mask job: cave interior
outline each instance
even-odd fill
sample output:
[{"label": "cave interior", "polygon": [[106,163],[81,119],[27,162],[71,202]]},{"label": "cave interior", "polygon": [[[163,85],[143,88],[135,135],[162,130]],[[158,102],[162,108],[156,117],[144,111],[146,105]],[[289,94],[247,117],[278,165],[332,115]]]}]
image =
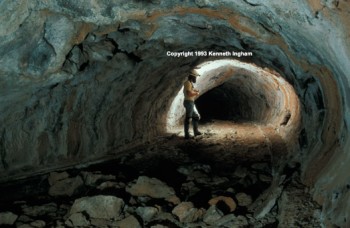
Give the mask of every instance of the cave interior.
[{"label": "cave interior", "polygon": [[[219,226],[227,227],[350,227],[350,183],[347,164],[350,159],[349,109],[350,87],[350,23],[350,6],[348,1],[308,0],[297,1],[223,0],[165,1],[159,0],[122,2],[118,1],[36,1],[2,0],[0,5],[2,24],[0,28],[0,205],[0,226],[58,227],[66,226],[99,227],[183,227],[190,223],[201,227]],[[192,69],[200,73],[194,86],[201,92],[195,103],[201,116],[200,129],[204,134],[184,140],[183,126],[185,110],[183,106],[183,85]]]}]

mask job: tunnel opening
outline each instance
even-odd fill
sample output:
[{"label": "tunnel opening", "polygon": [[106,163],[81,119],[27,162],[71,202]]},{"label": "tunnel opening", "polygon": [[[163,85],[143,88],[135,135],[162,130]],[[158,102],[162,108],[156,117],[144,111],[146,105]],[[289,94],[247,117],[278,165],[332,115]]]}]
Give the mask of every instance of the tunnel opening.
[{"label": "tunnel opening", "polygon": [[247,121],[250,119],[249,116],[244,116],[240,109],[237,107],[242,107],[242,104],[234,91],[227,91],[225,88],[225,84],[217,87],[209,91],[201,96],[196,102],[198,111],[201,115],[201,122],[203,123],[210,122],[216,119],[218,120],[237,121]]},{"label": "tunnel opening", "polygon": [[[293,87],[276,72],[260,68],[255,65],[231,59],[218,59],[220,60],[206,61],[195,67],[199,75],[194,87],[200,91],[200,95],[195,101],[196,106],[200,113],[204,131],[213,132],[223,136],[228,132],[238,130],[243,131],[247,130],[247,141],[250,136],[252,141],[257,140],[252,136],[251,132],[262,132],[263,138],[267,138],[267,141],[276,143],[280,140],[287,145],[287,151],[291,151],[295,147],[298,136],[301,117],[298,97],[295,92]],[[181,133],[184,119],[183,94],[182,87],[173,101],[167,114],[167,131]],[[283,151],[283,155],[289,152]]]},{"label": "tunnel opening", "polygon": [[210,122],[216,120],[233,121],[239,123],[249,122],[252,123],[258,123],[263,121],[259,119],[259,115],[254,114],[257,109],[260,113],[264,113],[269,107],[264,94],[258,88],[254,91],[246,91],[244,85],[244,80],[237,80],[237,78],[233,78],[207,92],[198,98],[196,102],[197,108],[201,116],[202,123]]}]

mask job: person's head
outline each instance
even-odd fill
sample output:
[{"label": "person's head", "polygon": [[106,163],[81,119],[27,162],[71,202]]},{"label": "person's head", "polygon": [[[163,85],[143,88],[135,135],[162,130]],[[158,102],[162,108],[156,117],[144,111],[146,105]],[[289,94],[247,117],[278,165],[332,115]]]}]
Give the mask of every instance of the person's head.
[{"label": "person's head", "polygon": [[192,70],[188,77],[188,80],[194,83],[196,83],[196,80],[199,75],[196,71],[193,70],[193,72]]}]

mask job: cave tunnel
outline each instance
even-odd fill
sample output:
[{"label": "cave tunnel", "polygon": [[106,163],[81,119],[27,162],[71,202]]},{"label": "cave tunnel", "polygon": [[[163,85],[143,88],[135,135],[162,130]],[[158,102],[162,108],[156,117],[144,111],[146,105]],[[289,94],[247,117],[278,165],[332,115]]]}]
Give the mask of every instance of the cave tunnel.
[{"label": "cave tunnel", "polygon": [[[256,66],[242,63],[232,60],[219,60],[204,63],[203,65],[207,67],[212,64],[210,73],[205,73],[202,77],[198,79],[198,87],[204,91],[196,101],[196,105],[204,122],[214,119],[223,120],[235,120],[239,122],[254,122],[267,125],[267,124],[278,121],[280,116],[284,116],[284,120],[288,115],[288,119],[286,123],[281,122],[280,124],[287,124],[291,115],[291,110],[294,110],[293,117],[299,117],[299,101],[292,86],[286,81],[276,72],[273,73],[259,70]],[[183,97],[182,92],[177,93],[182,98],[175,98],[171,109],[178,113],[178,116],[184,113],[179,111]],[[171,113],[170,116],[175,115],[177,113]],[[217,82],[212,84],[213,80]],[[298,123],[295,124],[298,128]],[[167,123],[171,125],[174,123]]]},{"label": "cave tunnel", "polygon": [[[225,0],[164,1],[160,0],[140,1],[37,1],[2,0],[0,4],[0,144],[0,188],[1,193],[0,224],[8,227],[26,225],[41,227],[80,226],[84,227],[118,226],[147,227],[158,226],[181,227],[194,222],[197,226],[248,227],[349,227],[350,196],[348,171],[350,139],[349,82],[350,63],[349,24],[350,6],[348,1],[308,0],[295,1]],[[194,86],[200,90],[200,96],[195,102],[202,118],[200,125],[203,135],[187,140],[183,140],[183,84],[193,68],[200,74]]]},{"label": "cave tunnel", "polygon": [[[254,115],[254,110],[259,110],[259,113],[264,113],[263,109],[269,108],[269,103],[265,101],[265,96],[262,94],[255,94],[253,95],[249,93],[255,92],[259,92],[263,89],[259,89],[244,91],[244,83],[248,83],[241,80],[232,81],[231,82],[227,82],[219,86],[214,88],[201,96],[196,103],[201,117],[204,122],[214,120],[212,119],[224,120],[228,120],[240,122],[258,122],[262,120],[258,116]],[[255,102],[252,104],[250,103]]]}]

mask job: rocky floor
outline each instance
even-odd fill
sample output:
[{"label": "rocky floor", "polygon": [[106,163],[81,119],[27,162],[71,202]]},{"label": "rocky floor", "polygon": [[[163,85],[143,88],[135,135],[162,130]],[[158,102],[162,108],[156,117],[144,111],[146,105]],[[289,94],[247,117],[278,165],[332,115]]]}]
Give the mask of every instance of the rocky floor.
[{"label": "rocky floor", "polygon": [[233,128],[222,122],[217,122],[214,129],[212,122],[202,127],[203,135],[190,140],[184,140],[179,132],[159,138],[153,142],[126,151],[118,158],[84,168],[62,170],[11,183],[2,184],[0,190],[0,227],[152,227],[156,228],[167,227],[320,227],[318,216],[321,209],[311,198],[306,187],[300,183],[298,165],[284,167],[283,173],[278,175],[271,155],[285,151],[283,143],[269,139],[277,136],[265,134],[268,132],[273,132],[252,124],[240,125]]}]

